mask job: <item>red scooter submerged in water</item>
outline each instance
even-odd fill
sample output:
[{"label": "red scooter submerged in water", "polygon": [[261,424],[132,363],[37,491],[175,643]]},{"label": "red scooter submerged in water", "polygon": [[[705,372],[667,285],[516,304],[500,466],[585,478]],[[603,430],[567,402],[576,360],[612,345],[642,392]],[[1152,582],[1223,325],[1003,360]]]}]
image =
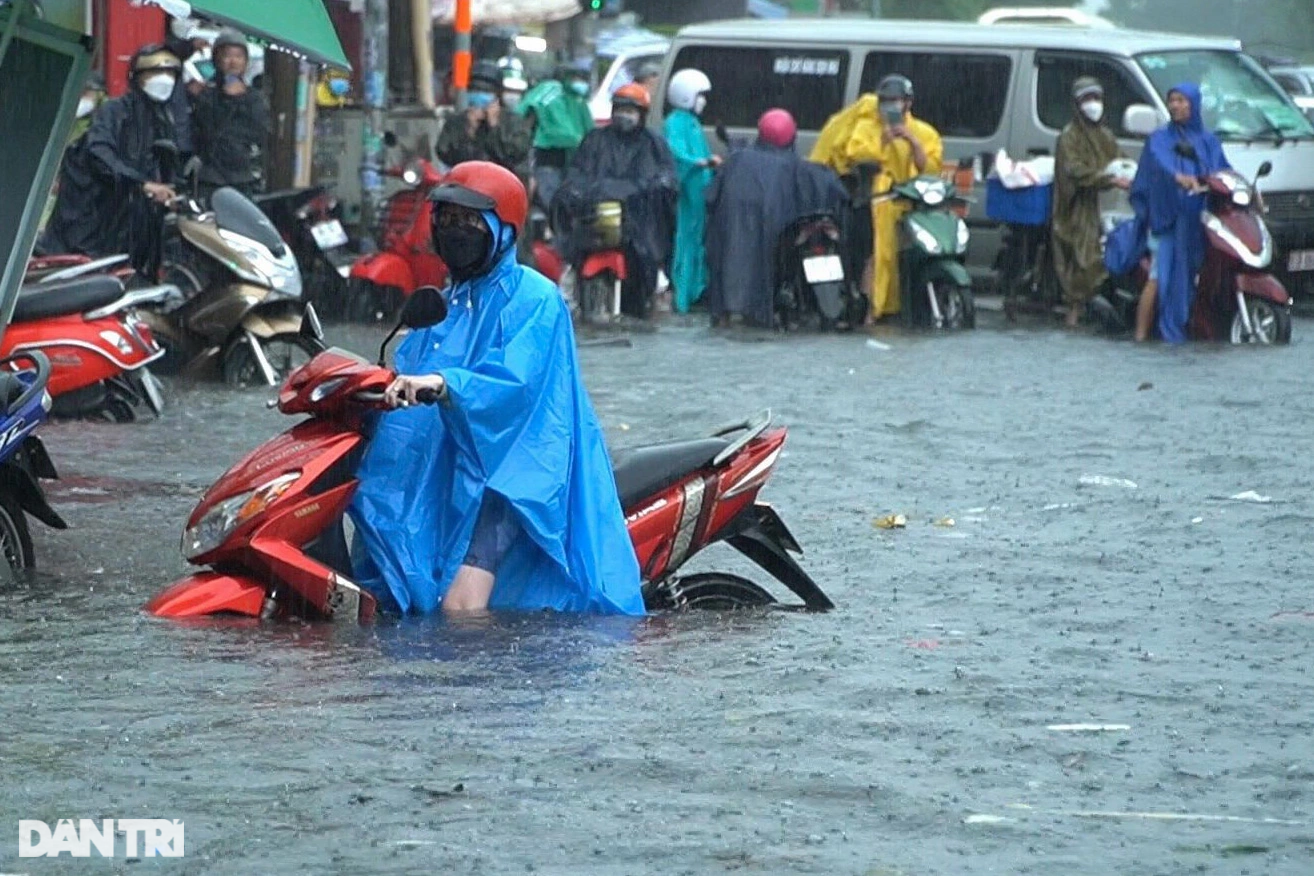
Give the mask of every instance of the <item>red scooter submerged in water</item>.
[{"label": "red scooter submerged in water", "polygon": [[[222,476],[203,497],[187,521],[181,549],[191,564],[211,567],[173,584],[145,606],[152,615],[175,618],[228,614],[268,618],[296,617],[353,621],[371,619],[377,606],[374,597],[351,580],[351,563],[342,520],[358,483],[354,474],[367,444],[365,415],[380,408],[394,372],[341,349],[326,349],[287,378],[275,403],[283,413],[310,417],[259,447]],[[802,551],[774,509],[756,500],[781,454],[787,430],[771,427],[768,414],[720,429],[710,437],[623,451],[614,458],[615,478],[642,574],[645,605],[651,610],[698,608],[731,609],[773,604],[776,598],[753,581],[723,573],[681,575],[684,562],[711,544],[726,541],[786,586],[811,610],[829,610],[833,604],[790,554]],[[403,307],[402,324],[414,330],[437,324],[446,317],[447,303],[437,289],[425,286],[412,294]],[[312,306],[307,308],[301,331],[322,348],[322,332]]]}]

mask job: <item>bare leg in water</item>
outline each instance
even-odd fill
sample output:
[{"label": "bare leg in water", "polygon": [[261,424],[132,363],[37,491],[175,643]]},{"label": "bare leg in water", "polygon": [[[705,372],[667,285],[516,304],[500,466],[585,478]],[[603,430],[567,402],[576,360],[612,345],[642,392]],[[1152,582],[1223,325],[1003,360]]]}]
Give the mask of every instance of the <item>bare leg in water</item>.
[{"label": "bare leg in water", "polygon": [[1134,338],[1136,342],[1145,342],[1149,337],[1156,313],[1158,280],[1149,280],[1143,288],[1138,304],[1136,314],[1136,324]]},{"label": "bare leg in water", "polygon": [[465,614],[486,612],[496,577],[491,573],[473,566],[463,565],[459,569],[441,604],[444,614]]}]

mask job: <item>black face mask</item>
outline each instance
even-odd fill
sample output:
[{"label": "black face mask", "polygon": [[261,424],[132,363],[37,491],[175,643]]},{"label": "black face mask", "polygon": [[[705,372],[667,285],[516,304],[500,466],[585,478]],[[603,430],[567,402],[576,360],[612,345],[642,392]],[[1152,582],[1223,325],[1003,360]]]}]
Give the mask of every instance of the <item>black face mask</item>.
[{"label": "black face mask", "polygon": [[457,280],[472,278],[486,262],[489,256],[492,242],[490,233],[484,229],[467,226],[457,226],[438,230],[433,237],[438,254]]},{"label": "black face mask", "polygon": [[613,116],[612,123],[613,127],[620,132],[627,134],[636,131],[639,127],[639,120],[629,116]]}]

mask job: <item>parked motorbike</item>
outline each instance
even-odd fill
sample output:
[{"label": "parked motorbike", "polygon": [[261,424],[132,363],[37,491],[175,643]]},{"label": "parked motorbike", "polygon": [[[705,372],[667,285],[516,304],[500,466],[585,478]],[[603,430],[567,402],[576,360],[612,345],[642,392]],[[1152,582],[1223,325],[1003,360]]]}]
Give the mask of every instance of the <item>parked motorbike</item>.
[{"label": "parked motorbike", "polygon": [[135,272],[129,263],[129,255],[120,254],[97,258],[79,254],[53,254],[29,258],[23,283],[54,283],[94,274],[111,274],[126,283],[133,277]]},{"label": "parked motorbike", "polygon": [[17,298],[11,322],[0,341],[0,357],[40,351],[51,363],[47,389],[54,401],[50,411],[53,416],[104,419],[113,422],[132,422],[143,405],[158,417],[164,408],[161,386],[147,366],[165,354],[137,313],[137,307],[178,305],[183,297],[178,289],[170,285],[138,288],[127,292],[117,277],[101,274],[54,282],[24,284]]},{"label": "parked motorbike", "polygon": [[[1273,241],[1263,217],[1264,209],[1257,187],[1257,181],[1272,172],[1272,162],[1264,161],[1252,182],[1233,170],[1224,170],[1202,179],[1197,190],[1206,195],[1206,206],[1200,217],[1206,232],[1206,255],[1197,280],[1197,290],[1188,325],[1188,334],[1193,340],[1228,341],[1234,344],[1285,344],[1291,342],[1291,297],[1277,278],[1268,270],[1272,263]],[[1112,279],[1092,303],[1092,311],[1110,333],[1126,333],[1134,327],[1137,302],[1148,277],[1149,258],[1145,256],[1131,276]]]},{"label": "parked motorbike", "polygon": [[583,255],[577,263],[568,267],[559,283],[579,323],[593,327],[607,326],[621,321],[621,305],[623,284],[628,277],[628,268],[622,243],[623,205],[618,201],[602,201],[595,205],[592,214],[581,221],[572,221],[561,215],[552,225],[578,237]]},{"label": "parked motorbike", "polygon": [[159,280],[178,286],[187,300],[172,309],[149,304],[141,313],[166,353],[158,366],[164,371],[199,376],[216,374],[233,387],[260,384],[276,386],[286,374],[308,361],[313,351],[298,333],[302,280],[295,258],[267,217],[248,198],[235,189],[225,186],[215,191],[206,210],[193,197],[181,196],[173,202],[174,210],[166,217],[165,242]]},{"label": "parked motorbike", "polygon": [[[441,171],[421,154],[402,166],[393,166],[385,171],[386,176],[401,180],[405,187],[390,196],[384,205],[380,226],[377,231],[378,251],[360,257],[349,269],[349,291],[346,317],[358,321],[377,321],[395,314],[406,296],[421,286],[442,286],[446,282],[447,268],[434,250],[431,241],[431,204],[428,195],[443,179]],[[395,138],[391,138],[388,145],[395,145]]]},{"label": "parked motorbike", "polygon": [[0,575],[8,582],[35,566],[35,554],[26,515],[31,516],[55,529],[67,529],[67,524],[50,506],[40,485],[40,479],[57,479],[58,475],[42,443],[33,431],[45,420],[51,401],[46,388],[51,375],[51,363],[41,351],[33,350],[0,359],[0,550],[5,561],[0,567]]},{"label": "parked motorbike", "polygon": [[303,278],[304,300],[312,302],[324,313],[337,317],[345,317],[348,297],[348,279],[356,256],[341,220],[341,205],[327,186],[319,185],[306,188],[296,188],[260,194],[252,200],[269,218],[294,255]]},{"label": "parked motorbike", "polygon": [[906,324],[944,331],[975,328],[975,307],[970,276],[964,261],[971,238],[967,223],[951,208],[971,202],[939,177],[927,175],[896,185],[888,192],[874,197],[873,202],[891,201],[904,202],[909,208],[899,220],[899,265],[901,312]]},{"label": "parked motorbike", "polygon": [[775,298],[775,311],[779,327],[786,329],[797,327],[811,315],[815,315],[820,328],[826,331],[839,327],[849,329],[862,325],[868,309],[868,300],[858,287],[858,283],[845,275],[843,236],[839,218],[833,212],[817,212],[797,218],[783,230],[776,252],[779,285]]},{"label": "parked motorbike", "polygon": [[[260,447],[227,472],[204,496],[186,523],[182,550],[191,564],[210,567],[174,584],[147,603],[146,610],[157,616],[178,618],[223,613],[272,618],[299,617],[350,621],[370,619],[376,608],[375,598],[354,583],[342,518],[357,485],[353,474],[366,446],[365,415],[379,408],[393,373],[341,349],[325,350],[287,379],[276,402],[283,413],[310,417]],[[776,598],[753,581],[721,573],[681,575],[684,563],[711,543],[728,542],[795,593],[807,609],[824,610],[834,606],[791,555],[801,549],[775,511],[756,499],[782,452],[786,429],[770,429],[770,414],[718,430],[712,437],[635,449],[615,456],[615,477],[642,574],[645,604],[651,609],[730,608],[770,605]],[[446,317],[446,303],[437,289],[417,289],[402,308],[402,323],[413,330],[435,325]],[[307,308],[302,335],[322,348],[322,333],[312,307]]]}]

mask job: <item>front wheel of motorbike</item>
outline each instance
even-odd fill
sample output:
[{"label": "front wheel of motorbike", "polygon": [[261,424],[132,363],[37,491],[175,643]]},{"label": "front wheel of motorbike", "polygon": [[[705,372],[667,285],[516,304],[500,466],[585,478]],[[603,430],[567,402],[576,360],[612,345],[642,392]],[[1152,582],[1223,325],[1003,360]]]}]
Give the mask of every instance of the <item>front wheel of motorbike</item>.
[{"label": "front wheel of motorbike", "polygon": [[35,555],[31,537],[25,516],[16,497],[6,489],[0,492],[0,552],[2,552],[8,568],[8,578],[12,580],[35,566]]},{"label": "front wheel of motorbike", "polygon": [[1232,344],[1249,344],[1268,345],[1287,344],[1291,341],[1292,326],[1290,310],[1265,299],[1245,296],[1244,299],[1251,329],[1248,331],[1242,314],[1239,310],[1234,316],[1231,327],[1230,338]]},{"label": "front wheel of motorbike", "polygon": [[770,594],[751,580],[731,574],[714,572],[672,578],[644,593],[646,608],[651,611],[674,610],[699,610],[728,611],[766,607],[777,602]]},{"label": "front wheel of motorbike", "polygon": [[973,295],[970,287],[956,284],[947,280],[935,280],[928,284],[928,294],[934,297],[939,316],[938,321],[934,311],[927,313],[931,329],[945,331],[954,331],[975,328],[975,312]]},{"label": "front wheel of motorbike", "polygon": [[[317,352],[315,346],[308,340],[295,333],[285,333],[259,339],[262,349],[274,372],[276,385],[280,385],[292,371],[308,362]],[[230,387],[261,387],[266,385],[262,369],[244,335],[239,334],[223,352],[221,366],[224,380]]]}]

